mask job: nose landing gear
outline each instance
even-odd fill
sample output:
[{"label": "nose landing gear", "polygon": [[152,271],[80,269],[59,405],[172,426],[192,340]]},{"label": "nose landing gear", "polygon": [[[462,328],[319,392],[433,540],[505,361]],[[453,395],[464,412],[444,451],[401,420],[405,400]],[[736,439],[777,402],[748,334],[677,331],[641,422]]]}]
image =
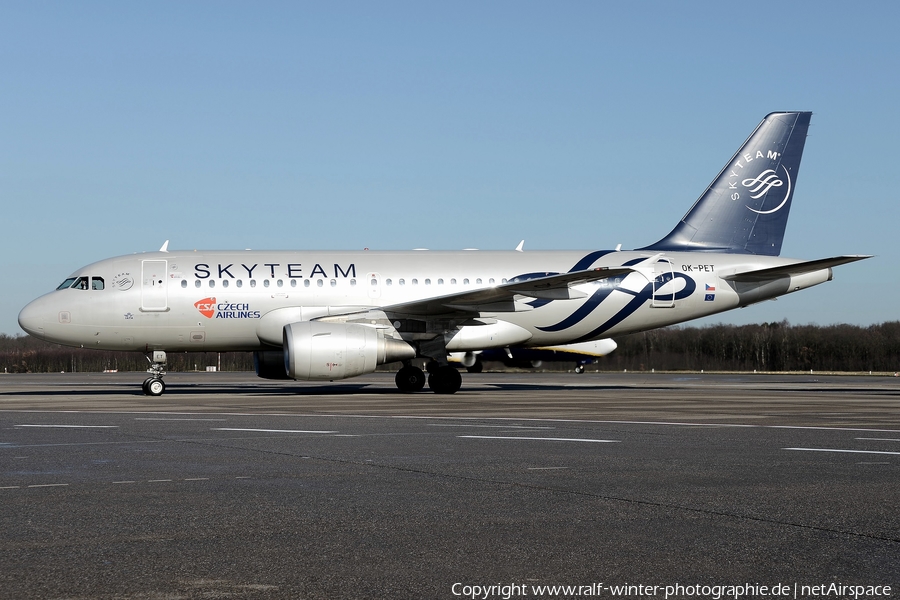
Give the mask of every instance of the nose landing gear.
[{"label": "nose landing gear", "polygon": [[161,396],[165,390],[165,384],[162,378],[166,373],[165,369],[166,363],[166,353],[163,351],[152,351],[152,358],[148,356],[148,361],[150,362],[150,366],[147,371],[151,376],[146,379],[142,385],[142,389],[145,395],[156,396]]}]

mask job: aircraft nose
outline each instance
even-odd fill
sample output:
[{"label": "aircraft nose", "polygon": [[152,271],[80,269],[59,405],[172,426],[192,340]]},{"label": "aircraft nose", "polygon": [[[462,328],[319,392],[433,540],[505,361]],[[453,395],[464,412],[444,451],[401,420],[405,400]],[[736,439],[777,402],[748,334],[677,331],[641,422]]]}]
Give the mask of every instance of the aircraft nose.
[{"label": "aircraft nose", "polygon": [[20,312],[18,316],[18,322],[20,327],[26,332],[34,337],[43,338],[44,334],[45,311],[42,303],[39,298],[25,306]]}]

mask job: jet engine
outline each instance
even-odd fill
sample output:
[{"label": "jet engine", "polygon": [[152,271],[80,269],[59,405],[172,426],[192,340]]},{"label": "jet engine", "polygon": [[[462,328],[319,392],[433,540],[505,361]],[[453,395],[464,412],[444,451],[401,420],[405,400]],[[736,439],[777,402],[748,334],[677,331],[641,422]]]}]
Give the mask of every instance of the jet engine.
[{"label": "jet engine", "polygon": [[366,325],[304,321],[285,325],[283,330],[285,371],[289,378],[304,380],[337,380],[374,372],[377,366],[386,363],[415,358],[416,350],[404,341],[385,336],[383,331]]}]

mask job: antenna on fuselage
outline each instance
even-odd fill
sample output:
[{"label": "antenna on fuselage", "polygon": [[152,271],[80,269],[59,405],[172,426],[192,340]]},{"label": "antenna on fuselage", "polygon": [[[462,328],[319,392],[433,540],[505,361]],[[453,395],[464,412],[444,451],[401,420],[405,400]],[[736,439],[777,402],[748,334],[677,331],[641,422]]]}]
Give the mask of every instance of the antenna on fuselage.
[{"label": "antenna on fuselage", "polygon": [[162,246],[159,250],[159,252],[163,252],[167,253],[168,252],[167,248],[169,243],[169,240],[166,240]]},{"label": "antenna on fuselage", "polygon": [[519,252],[523,252],[524,242],[525,241],[523,238],[517,246],[515,250]]}]

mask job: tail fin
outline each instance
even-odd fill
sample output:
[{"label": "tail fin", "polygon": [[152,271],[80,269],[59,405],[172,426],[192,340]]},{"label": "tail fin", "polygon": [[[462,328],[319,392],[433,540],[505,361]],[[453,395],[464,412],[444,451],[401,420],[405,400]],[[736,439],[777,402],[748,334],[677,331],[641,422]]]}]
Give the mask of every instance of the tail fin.
[{"label": "tail fin", "polygon": [[665,251],[706,251],[779,256],[812,112],[779,112],[767,115],[680,222],[665,238],[640,250]]}]

